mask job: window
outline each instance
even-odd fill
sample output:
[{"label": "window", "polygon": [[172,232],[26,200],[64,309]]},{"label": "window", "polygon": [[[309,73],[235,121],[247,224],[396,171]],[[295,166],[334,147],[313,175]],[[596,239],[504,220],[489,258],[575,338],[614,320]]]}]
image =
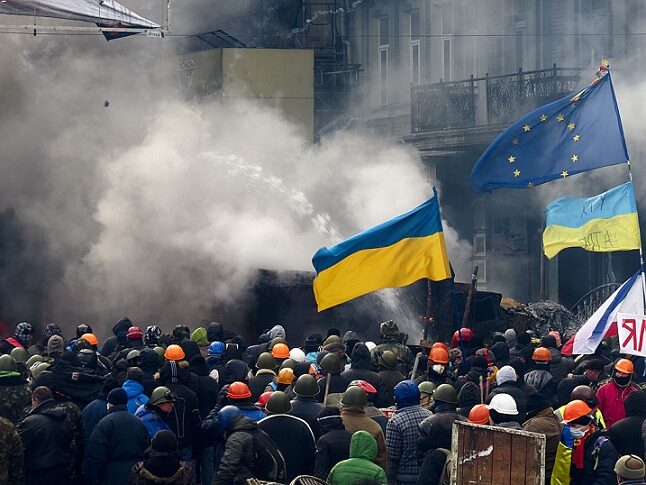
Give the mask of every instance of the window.
[{"label": "window", "polygon": [[443,74],[442,78],[445,82],[451,80],[451,39],[443,39]]},{"label": "window", "polygon": [[389,44],[389,17],[381,17],[379,20],[379,46],[385,46]]},{"label": "window", "polygon": [[522,69],[524,66],[524,58],[525,36],[525,28],[520,28],[516,29],[515,36],[516,65],[516,67]]},{"label": "window", "polygon": [[421,77],[420,54],[420,38],[421,28],[419,11],[413,11],[410,15],[410,50],[411,84],[419,86]]},{"label": "window", "polygon": [[433,163],[428,161],[425,165],[425,170],[426,180],[429,184],[434,185],[437,181],[437,166]]},{"label": "window", "polygon": [[473,251],[474,256],[486,256],[486,233],[482,232],[474,234]]},{"label": "window", "polygon": [[379,82],[380,100],[381,104],[388,104],[388,81],[389,61],[388,57],[389,37],[389,21],[388,17],[383,17],[379,19]]}]

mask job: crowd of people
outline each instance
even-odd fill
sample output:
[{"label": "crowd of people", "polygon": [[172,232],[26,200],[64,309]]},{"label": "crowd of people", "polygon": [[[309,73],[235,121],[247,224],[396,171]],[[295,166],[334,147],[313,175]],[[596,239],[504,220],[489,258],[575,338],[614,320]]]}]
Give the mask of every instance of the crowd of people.
[{"label": "crowd of people", "polygon": [[544,434],[546,483],[557,485],[644,484],[644,439],[646,435],[646,392],[639,387],[646,379],[645,359],[619,355],[606,340],[593,355],[567,356],[561,353],[562,336],[555,330],[544,336],[510,330],[483,336],[466,327],[455,332],[451,342],[436,342],[416,354],[405,342],[405,336],[392,320],[379,325],[379,342],[364,341],[354,330],[343,333],[334,328],[295,343],[280,324],[262,333],[253,345],[216,322],[193,329],[178,324],[169,335],[156,326],[138,327],[125,317],[114,324],[112,336],[100,343],[90,325],[82,324],[68,341],[57,323],[48,324],[36,341],[32,324],[18,323],[13,336],[0,341],[0,484],[243,484],[252,479],[285,484],[305,475],[336,485],[448,484],[452,430],[456,421]]}]

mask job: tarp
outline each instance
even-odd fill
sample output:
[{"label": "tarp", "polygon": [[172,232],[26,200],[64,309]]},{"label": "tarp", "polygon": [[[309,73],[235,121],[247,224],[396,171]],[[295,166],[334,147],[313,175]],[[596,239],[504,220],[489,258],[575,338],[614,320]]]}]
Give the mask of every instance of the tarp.
[{"label": "tarp", "polygon": [[88,22],[96,24],[100,27],[139,28],[159,28],[160,25],[137,14],[113,0],[1,0],[0,5],[0,14],[34,16]]}]

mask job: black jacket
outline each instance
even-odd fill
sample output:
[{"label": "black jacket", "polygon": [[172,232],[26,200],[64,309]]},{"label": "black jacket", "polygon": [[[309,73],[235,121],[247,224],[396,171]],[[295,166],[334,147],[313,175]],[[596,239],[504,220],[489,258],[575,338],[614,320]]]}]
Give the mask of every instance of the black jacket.
[{"label": "black jacket", "polygon": [[104,378],[93,371],[86,369],[76,367],[70,362],[63,360],[59,360],[47,370],[39,374],[32,387],[45,385],[51,388],[51,381],[47,381],[53,376],[54,382],[54,388],[67,396],[81,409],[98,397],[102,390]]},{"label": "black jacket", "polygon": [[644,442],[642,436],[642,426],[646,417],[646,394],[643,390],[630,394],[623,403],[626,411],[626,417],[614,423],[607,432],[607,436],[611,441],[620,455],[634,454],[643,457],[644,455]]},{"label": "black jacket", "polygon": [[213,408],[217,402],[219,391],[220,390],[217,381],[207,375],[209,371],[203,357],[199,356],[195,356],[191,361],[190,370],[190,374],[187,381],[187,387],[194,391],[198,400],[199,406],[200,416],[206,416]]},{"label": "black jacket", "polygon": [[276,375],[273,371],[266,370],[262,369],[264,370],[259,370],[257,374],[253,377],[249,379],[248,385],[252,394],[252,400],[257,401],[260,396],[265,390],[266,387],[272,382]]},{"label": "black jacket", "polygon": [[297,396],[292,402],[292,410],[290,414],[298,417],[306,421],[312,430],[316,439],[318,439],[321,435],[321,431],[320,426],[317,420],[319,413],[324,409],[324,405],[316,401],[316,397],[303,397]]},{"label": "black jacket", "polygon": [[573,469],[572,476],[571,485],[614,485],[616,482],[616,475],[614,471],[614,467],[620,456],[610,440],[606,439],[603,431],[596,431],[586,439],[584,451],[584,467],[581,471]]},{"label": "black jacket", "polygon": [[17,430],[20,436],[24,452],[24,467],[27,472],[41,469],[59,467],[72,467],[73,459],[71,448],[73,436],[73,427],[64,410],[57,405],[54,400],[48,400],[41,403],[29,412],[23,421],[18,424]]},{"label": "black jacket", "polygon": [[520,389],[515,381],[508,381],[502,383],[491,391],[486,399],[486,404],[490,403],[494,395],[503,393],[508,394],[515,400],[518,412],[519,412],[518,421],[520,423],[524,422],[526,415],[526,409],[527,397],[524,392],[520,390]]},{"label": "black jacket", "polygon": [[95,483],[121,485],[128,482],[132,467],[144,457],[144,452],[149,447],[150,439],[146,427],[141,420],[128,412],[126,405],[117,405],[110,408],[107,415],[96,425],[87,444],[85,460],[83,466],[84,473],[88,478],[89,483]]},{"label": "black jacket", "polygon": [[213,485],[236,485],[245,483],[246,479],[253,477],[252,471],[254,464],[253,437],[253,433],[257,431],[259,425],[242,415],[237,415],[230,425],[226,433],[226,441],[223,454],[218,467],[217,472],[213,481]]},{"label": "black jacket", "polygon": [[383,407],[389,407],[395,405],[394,390],[395,386],[400,382],[407,378],[397,370],[383,370],[379,372],[382,383],[382,389],[380,397],[380,405]]},{"label": "black jacket", "polygon": [[158,384],[155,380],[155,375],[159,369],[159,362],[158,355],[153,351],[155,350],[146,347],[146,348],[141,349],[140,358],[140,367],[143,372],[143,380],[144,394],[149,397],[151,396],[152,392]]},{"label": "black jacket", "polygon": [[[330,384],[329,387],[328,394],[340,393],[344,393],[348,386],[350,382],[348,379],[340,374],[331,374]],[[318,384],[319,388],[319,392],[316,397],[318,402],[322,403],[325,396],[326,383],[328,379],[328,375],[319,379]]]},{"label": "black jacket", "polygon": [[314,475],[321,479],[326,480],[332,468],[341,461],[349,458],[349,451],[352,434],[345,429],[341,416],[326,416],[318,421],[321,429],[322,435],[316,442],[316,451],[315,458]]},{"label": "black jacket", "polygon": [[101,354],[105,356],[109,356],[116,350],[120,343],[124,346],[127,339],[126,336],[127,330],[133,325],[129,318],[124,317],[113,326],[113,335],[106,340],[101,348]]},{"label": "black jacket", "polygon": [[[439,485],[443,470],[448,456],[442,451],[435,449],[428,452],[425,456],[421,466],[418,478],[417,485]],[[446,471],[450,474],[450,469]]]},{"label": "black jacket", "polygon": [[303,419],[286,414],[278,414],[265,417],[258,422],[258,427],[270,436],[284,457],[286,468],[286,481],[290,482],[299,475],[311,475],[314,470],[314,462],[316,447],[315,439],[311,428]]},{"label": "black jacket", "polygon": [[431,450],[439,448],[450,449],[453,424],[456,421],[465,421],[465,418],[457,413],[454,406],[446,403],[442,403],[438,402],[435,406],[435,414],[424,419],[419,425],[419,431],[417,446],[418,458],[422,458],[425,454]]},{"label": "black jacket", "polygon": [[372,385],[377,391],[376,401],[375,405],[381,405],[381,388],[382,384],[380,375],[372,370],[372,363],[370,351],[365,344],[359,342],[353,348],[351,356],[351,368],[341,373],[341,375],[350,381],[355,380],[364,380]]}]

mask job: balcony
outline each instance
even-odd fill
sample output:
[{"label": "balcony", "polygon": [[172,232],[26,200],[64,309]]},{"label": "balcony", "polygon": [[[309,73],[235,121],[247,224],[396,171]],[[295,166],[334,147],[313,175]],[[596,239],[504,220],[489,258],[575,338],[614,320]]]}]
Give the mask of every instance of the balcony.
[{"label": "balcony", "polygon": [[524,114],[542,105],[560,98],[576,90],[581,80],[581,69],[571,68],[560,68],[555,65],[550,69],[531,71],[519,71],[514,74],[476,78],[472,76],[466,80],[451,82],[442,82],[430,85],[416,86],[411,87],[411,134],[417,134],[456,129],[460,129],[509,124]]}]

